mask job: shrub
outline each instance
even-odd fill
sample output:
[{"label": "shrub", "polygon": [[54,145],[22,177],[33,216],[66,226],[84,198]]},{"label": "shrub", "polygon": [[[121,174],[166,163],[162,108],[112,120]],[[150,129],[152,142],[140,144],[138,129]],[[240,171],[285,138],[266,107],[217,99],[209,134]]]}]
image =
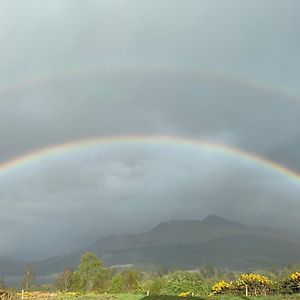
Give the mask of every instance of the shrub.
[{"label": "shrub", "polygon": [[233,291],[233,284],[232,282],[218,281],[212,288],[212,294],[216,295],[225,294],[231,294]]},{"label": "shrub", "polygon": [[270,279],[268,277],[258,274],[248,273],[250,274],[244,274],[240,275],[240,276],[236,283],[236,288],[237,292],[241,292],[247,296],[250,295],[265,295],[270,294],[270,293],[272,289],[272,283]]},{"label": "shrub", "polygon": [[155,276],[144,281],[143,286],[143,292],[146,293],[149,291],[150,294],[158,295],[162,293],[165,288],[166,284],[165,279],[164,277],[157,276],[157,277]]},{"label": "shrub", "polygon": [[300,291],[300,272],[293,272],[293,273],[289,275],[289,277],[280,282],[280,291],[282,294],[286,294],[299,293]]},{"label": "shrub", "polygon": [[186,272],[182,271],[177,271],[168,275],[166,286],[168,292],[175,295],[179,295],[181,293],[190,292],[194,294],[195,295],[207,295],[208,293],[208,287],[206,283],[204,281],[202,276],[198,273]]}]

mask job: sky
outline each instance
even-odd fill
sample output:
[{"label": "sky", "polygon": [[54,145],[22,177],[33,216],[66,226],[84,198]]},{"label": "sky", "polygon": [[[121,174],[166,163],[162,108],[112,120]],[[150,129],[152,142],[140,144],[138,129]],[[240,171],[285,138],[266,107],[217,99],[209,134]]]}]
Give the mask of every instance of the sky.
[{"label": "sky", "polygon": [[[216,143],[241,149],[271,160],[300,173],[300,140],[299,136],[300,96],[299,80],[300,22],[299,18],[300,4],[298,0],[184,0],[147,1],[143,0],[47,0],[2,0],[0,14],[0,165],[22,155],[54,145],[95,137],[142,135],[165,135]],[[270,167],[216,151],[180,143],[148,143],[128,141],[122,143],[102,144],[86,147],[37,161],[20,168],[0,172],[0,255],[33,260],[56,255],[84,247],[105,235],[147,231],[162,221],[177,219],[203,219],[209,214],[215,214],[251,225],[278,226],[295,232],[300,224],[298,216],[300,183],[278,172]]]}]

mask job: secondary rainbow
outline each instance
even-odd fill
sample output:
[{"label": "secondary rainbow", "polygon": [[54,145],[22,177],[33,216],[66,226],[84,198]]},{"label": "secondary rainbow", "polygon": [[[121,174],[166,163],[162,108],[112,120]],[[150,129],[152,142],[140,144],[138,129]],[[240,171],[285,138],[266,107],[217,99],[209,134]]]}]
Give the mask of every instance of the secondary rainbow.
[{"label": "secondary rainbow", "polygon": [[75,78],[84,78],[93,74],[115,74],[127,76],[131,74],[150,74],[154,72],[160,74],[184,75],[193,78],[204,78],[211,81],[217,81],[234,84],[238,86],[245,87],[261,92],[276,96],[282,96],[289,100],[300,101],[300,96],[288,90],[270,83],[260,81],[245,77],[238,74],[231,74],[213,70],[206,69],[186,68],[179,68],[172,66],[145,66],[141,65],[137,66],[104,66],[106,65],[95,66],[93,61],[93,64],[78,65],[63,69],[59,69],[49,73],[41,72],[29,74],[25,78],[1,84],[0,87],[0,95],[13,92],[20,91],[26,88],[38,85],[42,83],[46,83],[50,80],[56,79]]},{"label": "secondary rainbow", "polygon": [[218,143],[202,140],[188,138],[179,136],[161,135],[124,135],[120,136],[111,136],[99,137],[77,140],[40,149],[34,151],[0,163],[0,175],[4,176],[9,173],[41,163],[49,159],[73,153],[98,146],[107,145],[115,146],[134,143],[146,145],[158,145],[187,146],[209,151],[216,154],[230,157],[242,160],[282,175],[299,184],[300,184],[300,174],[290,169],[285,166],[251,152],[246,151],[242,149]]}]

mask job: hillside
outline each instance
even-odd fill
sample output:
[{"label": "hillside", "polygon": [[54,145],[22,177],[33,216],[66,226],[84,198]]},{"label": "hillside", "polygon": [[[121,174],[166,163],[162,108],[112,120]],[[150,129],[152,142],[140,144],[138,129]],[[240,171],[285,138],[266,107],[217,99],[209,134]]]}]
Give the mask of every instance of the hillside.
[{"label": "hillside", "polygon": [[194,220],[178,220],[161,223],[148,232],[134,235],[130,235],[110,236],[102,238],[100,240],[90,247],[90,249],[97,253],[101,253],[115,249],[123,249],[168,244],[195,243],[204,243],[211,240],[225,236],[247,234],[253,234],[280,239],[281,240],[294,242],[300,240],[296,236],[284,230],[268,227],[254,227],[248,226],[222,218],[214,215],[210,215],[202,221]]},{"label": "hillside", "polygon": [[[149,231],[145,233],[103,237],[93,244],[61,256],[54,257],[33,263],[33,267],[37,275],[47,275],[61,271],[66,267],[76,267],[81,255],[87,251],[95,252],[108,266],[130,264],[146,268],[160,266],[188,268],[193,268],[209,262],[217,266],[238,269],[244,269],[266,267],[274,265],[282,265],[300,260],[300,243],[298,237],[284,230],[270,227],[249,226],[219,217],[211,215],[201,221],[197,220],[175,220],[167,222],[162,222]],[[23,272],[25,263],[2,258],[0,262],[1,275],[18,275]]]},{"label": "hillside", "polygon": [[20,261],[16,259],[0,256],[0,276],[10,276],[19,275],[23,274],[26,265],[25,262]]},{"label": "hillside", "polygon": [[231,235],[231,236],[219,238],[200,244],[171,244],[145,247],[123,250],[118,250],[112,251],[109,260],[112,264],[118,265],[127,262],[141,267],[154,266],[164,266],[170,268],[186,268],[191,269],[205,264],[209,262],[216,266],[245,271],[250,269],[263,268],[274,266],[283,266],[296,261],[300,260],[300,245],[295,243],[264,237],[260,235]]}]

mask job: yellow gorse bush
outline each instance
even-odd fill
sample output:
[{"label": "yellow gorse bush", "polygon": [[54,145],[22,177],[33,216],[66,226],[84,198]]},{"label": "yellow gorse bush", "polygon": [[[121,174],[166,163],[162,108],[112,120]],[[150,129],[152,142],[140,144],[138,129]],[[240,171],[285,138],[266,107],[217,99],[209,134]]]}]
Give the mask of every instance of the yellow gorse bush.
[{"label": "yellow gorse bush", "polygon": [[273,282],[267,277],[259,274],[250,273],[248,274],[241,274],[237,281],[233,282],[220,281],[215,284],[212,288],[212,295],[229,294],[236,294],[253,295],[257,296],[258,295],[267,295],[272,289]]},{"label": "yellow gorse bush", "polygon": [[269,278],[263,275],[251,273],[247,274],[241,274],[239,278],[236,283],[237,290],[238,290],[246,295],[246,296],[251,295],[263,295],[265,296],[271,291],[273,283],[272,282]]},{"label": "yellow gorse bush", "polygon": [[296,282],[300,282],[300,272],[295,272],[291,274],[290,277],[291,280]]},{"label": "yellow gorse bush", "polygon": [[255,285],[270,286],[272,285],[272,281],[267,277],[259,274],[250,273],[248,274],[241,274],[237,282],[238,287],[239,286],[248,285]]},{"label": "yellow gorse bush", "polygon": [[213,286],[212,291],[213,294],[223,294],[227,292],[233,287],[233,283],[231,282],[220,281],[218,282]]}]

